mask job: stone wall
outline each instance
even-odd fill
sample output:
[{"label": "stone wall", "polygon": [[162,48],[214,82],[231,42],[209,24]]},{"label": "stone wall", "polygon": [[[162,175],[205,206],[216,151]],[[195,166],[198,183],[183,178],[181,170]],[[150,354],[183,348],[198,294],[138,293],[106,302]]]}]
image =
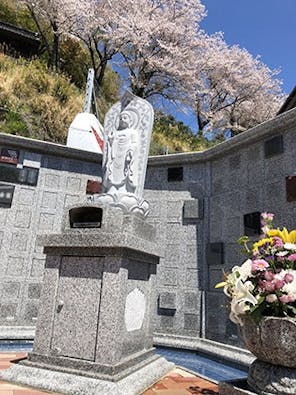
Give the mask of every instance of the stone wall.
[{"label": "stone wall", "polygon": [[[296,110],[292,110],[204,152],[161,156],[149,158],[145,188],[145,197],[152,204],[149,220],[157,229],[159,242],[164,249],[164,255],[158,268],[157,281],[158,303],[155,337],[156,342],[183,346],[191,340],[206,339],[240,346],[236,328],[228,319],[225,307],[226,302],[222,290],[214,290],[214,284],[221,280],[222,271],[242,262],[244,256],[240,254],[236,241],[245,232],[244,215],[266,211],[275,212],[276,225],[296,228],[296,189],[287,178],[296,174]],[[35,245],[36,234],[59,231],[63,211],[66,206],[86,199],[86,184],[88,179],[101,179],[100,156],[61,146],[0,134],[0,149],[4,147],[19,150],[18,164],[10,165],[0,163],[0,184],[16,186],[11,207],[0,207],[0,294],[1,298],[0,321],[0,337],[5,328],[34,327],[36,320],[44,257],[40,248]],[[1,170],[4,165],[23,170],[34,169],[38,171],[38,181],[36,186],[18,182],[8,182]],[[287,200],[286,182],[291,193]]]},{"label": "stone wall", "polygon": [[[39,297],[43,273],[44,257],[42,247],[38,247],[35,242],[37,234],[55,232],[60,230],[62,214],[65,207],[79,201],[85,200],[87,179],[99,179],[101,172],[100,155],[91,154],[57,145],[6,135],[0,133],[0,153],[4,155],[0,156],[0,327],[32,327],[36,324]],[[1,190],[5,186],[15,186],[10,208],[5,201],[1,200]],[[7,150],[19,156],[15,163],[7,163]]]},{"label": "stone wall", "polygon": [[[182,337],[200,337],[235,345],[240,345],[236,326],[230,322],[225,308],[226,301],[222,291],[214,288],[215,284],[221,281],[223,272],[236,264],[242,263],[245,258],[236,242],[238,238],[250,229],[245,229],[244,222],[258,216],[261,211],[275,212],[275,225],[296,228],[296,183],[292,184],[292,196],[294,191],[294,199],[286,195],[286,177],[296,175],[296,110],[292,110],[202,153],[181,154],[150,158],[146,182],[146,198],[153,202],[151,219],[159,228],[159,238],[162,244],[166,246],[166,253],[161,262],[158,275],[159,307],[156,319],[157,328],[156,332],[160,342],[163,335],[169,335],[173,341],[178,337],[182,346]],[[254,240],[260,236],[254,232]]]}]

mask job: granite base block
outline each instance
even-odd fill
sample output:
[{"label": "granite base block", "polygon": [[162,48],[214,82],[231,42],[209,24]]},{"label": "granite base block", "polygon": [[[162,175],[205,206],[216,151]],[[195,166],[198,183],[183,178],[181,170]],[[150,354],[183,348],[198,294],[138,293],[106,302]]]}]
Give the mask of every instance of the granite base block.
[{"label": "granite base block", "polygon": [[250,389],[246,379],[238,379],[236,380],[231,380],[223,382],[219,382],[218,389],[219,387],[219,395],[257,395],[259,394]]},{"label": "granite base block", "polygon": [[41,368],[31,367],[19,364],[14,365],[8,369],[0,372],[0,379],[18,384],[34,387],[44,390],[69,395],[138,395],[140,394],[174,368],[174,364],[168,362],[163,358],[159,358],[121,380],[116,382],[95,379]]}]

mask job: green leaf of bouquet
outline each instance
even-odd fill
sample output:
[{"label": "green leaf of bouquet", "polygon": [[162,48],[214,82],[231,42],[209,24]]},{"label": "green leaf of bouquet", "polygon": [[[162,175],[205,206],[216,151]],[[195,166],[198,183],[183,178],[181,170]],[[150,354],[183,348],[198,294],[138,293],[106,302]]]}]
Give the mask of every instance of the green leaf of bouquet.
[{"label": "green leaf of bouquet", "polygon": [[249,237],[247,236],[241,236],[237,241],[238,244],[243,245],[245,245],[248,241],[249,243]]},{"label": "green leaf of bouquet", "polygon": [[292,311],[295,316],[296,314],[296,307],[292,306],[293,305],[286,304],[286,308]]}]

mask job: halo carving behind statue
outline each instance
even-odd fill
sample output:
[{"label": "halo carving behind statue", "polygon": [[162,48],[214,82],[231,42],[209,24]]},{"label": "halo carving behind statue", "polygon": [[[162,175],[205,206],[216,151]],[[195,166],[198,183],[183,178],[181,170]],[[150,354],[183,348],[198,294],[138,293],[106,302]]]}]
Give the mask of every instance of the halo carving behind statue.
[{"label": "halo carving behind statue", "polygon": [[149,213],[149,205],[143,198],[143,193],[149,150],[153,121],[153,108],[147,101],[138,97],[127,91],[122,98],[120,102],[116,103],[108,112],[105,118],[104,129],[103,178],[103,194],[98,195],[94,198],[94,202],[106,204],[119,208],[126,212],[135,212],[145,216]]}]

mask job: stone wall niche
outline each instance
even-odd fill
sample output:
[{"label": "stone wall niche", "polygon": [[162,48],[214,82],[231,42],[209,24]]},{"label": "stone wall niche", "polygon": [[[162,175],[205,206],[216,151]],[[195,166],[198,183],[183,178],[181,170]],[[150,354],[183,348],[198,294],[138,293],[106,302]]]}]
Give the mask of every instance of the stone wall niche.
[{"label": "stone wall niche", "polygon": [[[154,228],[136,215],[126,215],[120,210],[104,206],[94,206],[90,204],[79,211],[73,207],[64,216],[63,229],[60,234],[40,236],[39,241],[44,247],[46,258],[44,277],[36,334],[33,349],[27,358],[1,374],[1,378],[57,392],[68,394],[138,394],[170,370],[173,365],[154,353],[152,345],[152,318],[156,311],[155,284],[156,268],[161,253],[155,241]],[[79,219],[81,213],[98,212],[102,211],[100,227],[86,226],[88,221],[82,223],[82,227],[72,227]]]}]

